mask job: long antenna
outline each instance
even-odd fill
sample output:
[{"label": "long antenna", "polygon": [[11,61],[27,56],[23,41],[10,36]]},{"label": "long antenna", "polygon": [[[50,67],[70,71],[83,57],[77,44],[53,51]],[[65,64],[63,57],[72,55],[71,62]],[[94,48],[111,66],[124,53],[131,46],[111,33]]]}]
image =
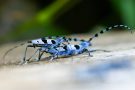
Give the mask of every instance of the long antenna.
[{"label": "long antenna", "polygon": [[[99,34],[102,34],[106,32],[107,31],[114,30],[112,29],[119,28],[125,28],[129,30],[130,30],[132,29],[125,25],[113,25],[115,26],[107,27],[107,28],[102,30],[98,33],[97,33],[88,40],[91,41],[94,39],[94,38],[99,36]],[[133,31],[130,32],[133,33]]]},{"label": "long antenna", "polygon": [[4,60],[7,54],[16,48],[17,48],[26,44],[26,41],[25,43],[21,43],[21,44],[12,48],[5,52],[5,54],[3,56],[3,60]]}]

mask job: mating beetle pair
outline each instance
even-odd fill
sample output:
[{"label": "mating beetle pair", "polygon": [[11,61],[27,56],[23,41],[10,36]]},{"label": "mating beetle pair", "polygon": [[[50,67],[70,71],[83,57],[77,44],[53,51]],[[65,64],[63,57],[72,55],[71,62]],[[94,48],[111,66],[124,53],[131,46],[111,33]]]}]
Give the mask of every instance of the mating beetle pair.
[{"label": "mating beetle pair", "polygon": [[[24,56],[22,64],[23,63],[27,63],[33,56],[39,52],[38,58],[38,62],[39,61],[44,53],[50,53],[51,55],[51,60],[60,56],[60,57],[63,56],[61,57],[71,56],[84,53],[84,52],[88,52],[90,56],[90,53],[94,51],[99,51],[97,50],[88,50],[89,46],[91,46],[91,42],[94,38],[99,36],[99,34],[103,34],[104,32],[112,30],[116,28],[124,28],[130,30],[131,30],[128,26],[122,25],[115,25],[111,27],[107,27],[106,29],[102,30],[98,33],[97,33],[88,40],[83,40],[82,38],[82,40],[75,38],[68,38],[60,36],[46,37],[33,40],[26,42],[30,44],[26,46],[26,47]],[[35,53],[28,59],[26,59],[26,55],[27,49],[29,47],[39,47]],[[81,43],[78,44],[70,44],[71,41],[77,41]],[[7,51],[4,56],[5,57],[8,53],[10,51],[17,47],[19,46],[17,46]],[[25,44],[20,44],[23,45]],[[106,50],[101,50],[104,51]],[[132,31],[131,32],[132,34]]]}]

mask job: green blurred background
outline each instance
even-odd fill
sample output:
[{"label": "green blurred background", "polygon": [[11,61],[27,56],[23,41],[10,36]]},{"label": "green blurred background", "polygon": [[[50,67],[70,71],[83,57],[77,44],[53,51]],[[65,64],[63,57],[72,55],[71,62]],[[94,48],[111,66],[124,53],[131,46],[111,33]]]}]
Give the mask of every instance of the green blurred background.
[{"label": "green blurred background", "polygon": [[9,42],[14,41],[19,41],[23,40],[30,39],[47,36],[75,34],[78,33],[84,33],[91,32],[95,27],[100,26],[104,27],[109,26],[116,24],[124,24],[129,26],[130,27],[134,27],[135,25],[135,0],[3,0],[5,1],[0,1],[0,44]]}]

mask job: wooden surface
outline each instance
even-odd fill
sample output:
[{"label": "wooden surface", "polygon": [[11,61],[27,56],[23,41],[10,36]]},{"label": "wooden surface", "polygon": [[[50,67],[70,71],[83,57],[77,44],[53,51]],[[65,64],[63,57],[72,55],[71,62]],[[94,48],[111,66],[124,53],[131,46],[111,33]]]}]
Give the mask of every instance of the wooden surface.
[{"label": "wooden surface", "polygon": [[[44,89],[51,90],[83,90],[81,89],[88,90],[92,89],[97,90],[107,90],[111,88],[113,90],[121,90],[119,89],[126,90],[134,90],[135,80],[135,76],[134,76],[130,74],[132,72],[125,71],[123,72],[130,73],[125,76],[119,80],[119,78],[117,78],[117,75],[120,77],[119,75],[122,75],[126,73],[115,74],[111,78],[105,80],[108,80],[104,82],[102,80],[100,81],[87,81],[89,82],[83,81],[78,81],[74,75],[75,71],[84,67],[88,66],[92,66],[99,63],[105,63],[109,61],[118,60],[132,60],[134,63],[135,55],[135,34],[131,34],[126,32],[123,33],[111,33],[102,35],[94,40],[93,40],[91,49],[99,49],[108,50],[111,52],[98,52],[90,53],[94,56],[93,57],[89,57],[87,53],[71,57],[65,58],[61,58],[54,60],[56,61],[51,62],[48,60],[42,59],[42,61],[38,62],[30,62],[29,64],[25,65],[17,65],[22,58],[24,52],[25,46],[16,49],[11,52],[6,56],[5,60],[2,59],[3,54],[9,49],[14,46],[20,44],[18,43],[8,44],[0,46],[0,90],[26,90],[30,89],[35,90],[46,90]],[[90,38],[89,37],[89,35],[78,35],[73,37],[78,37],[86,39]],[[28,56],[33,53],[33,49],[28,50]],[[120,85],[117,83],[121,83]],[[99,85],[99,87],[96,86]],[[119,72],[114,72],[117,73]]]}]

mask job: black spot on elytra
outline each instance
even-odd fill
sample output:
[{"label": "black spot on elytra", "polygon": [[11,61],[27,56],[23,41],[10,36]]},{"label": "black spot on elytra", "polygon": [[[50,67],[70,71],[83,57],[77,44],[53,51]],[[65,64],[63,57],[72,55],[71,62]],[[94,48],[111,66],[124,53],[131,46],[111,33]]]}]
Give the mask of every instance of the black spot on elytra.
[{"label": "black spot on elytra", "polygon": [[67,46],[64,46],[63,49],[67,50]]},{"label": "black spot on elytra", "polygon": [[52,44],[56,44],[56,41],[55,40],[51,40]]},{"label": "black spot on elytra", "polygon": [[65,40],[66,42],[66,37],[62,37],[64,41]]},{"label": "black spot on elytra", "polygon": [[42,38],[42,41],[45,43],[47,43],[47,40],[44,38]]},{"label": "black spot on elytra", "polygon": [[60,44],[57,45],[60,46]]},{"label": "black spot on elytra", "polygon": [[75,45],[73,46],[77,49],[80,49],[80,46],[79,45]]},{"label": "black spot on elytra", "polygon": [[71,41],[73,39],[70,38],[67,40]]},{"label": "black spot on elytra", "polygon": [[77,41],[77,38],[74,38],[74,41]]}]

